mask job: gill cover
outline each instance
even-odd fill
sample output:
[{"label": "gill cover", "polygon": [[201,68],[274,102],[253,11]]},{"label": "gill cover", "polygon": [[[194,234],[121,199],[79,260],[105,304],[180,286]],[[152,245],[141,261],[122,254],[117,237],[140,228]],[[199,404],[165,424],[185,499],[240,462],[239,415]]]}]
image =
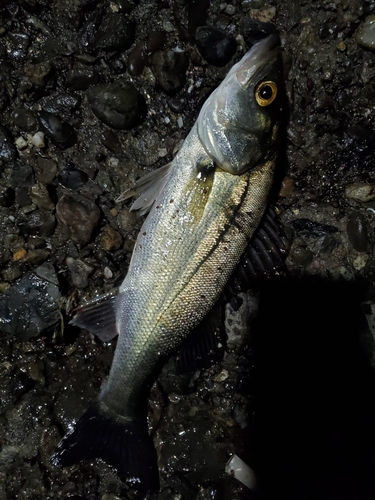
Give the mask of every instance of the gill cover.
[{"label": "gill cover", "polygon": [[274,34],[262,40],[252,47],[237,64],[233,66],[219,87],[212,93],[203,106],[197,121],[198,136],[207,153],[221,169],[233,174],[240,175],[266,157],[276,140],[281,114],[280,96],[279,87],[282,83],[282,67],[280,43],[278,36]]}]

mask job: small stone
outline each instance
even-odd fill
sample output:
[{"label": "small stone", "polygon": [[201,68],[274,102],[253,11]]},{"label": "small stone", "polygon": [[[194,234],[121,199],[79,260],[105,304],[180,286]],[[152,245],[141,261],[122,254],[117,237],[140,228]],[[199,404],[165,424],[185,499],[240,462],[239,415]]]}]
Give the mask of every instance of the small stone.
[{"label": "small stone", "polygon": [[66,149],[71,147],[77,142],[77,137],[75,132],[72,126],[67,123],[63,121],[56,115],[52,113],[43,110],[38,113],[39,120],[42,130],[51,141],[57,146],[62,149]]},{"label": "small stone", "polygon": [[282,197],[287,197],[291,195],[295,190],[295,184],[294,180],[289,177],[285,177],[282,181],[281,188],[279,192],[279,196]]},{"label": "small stone", "polygon": [[354,183],[349,185],[345,187],[345,196],[349,199],[351,199],[362,202],[366,202],[371,201],[375,199],[375,184]]},{"label": "small stone", "polygon": [[135,23],[126,16],[127,15],[113,12],[108,12],[104,17],[102,22],[95,36],[95,45],[99,50],[112,51],[126,51],[132,44],[135,37]]},{"label": "small stone", "polygon": [[37,160],[37,176],[39,180],[46,184],[50,184],[56,176],[57,170],[57,163],[53,160],[48,158],[38,157]]},{"label": "small stone", "polygon": [[110,268],[106,266],[105,268],[104,266],[104,272],[103,270],[104,278],[108,280],[113,278],[113,273]]},{"label": "small stone", "polygon": [[200,26],[195,33],[195,38],[198,49],[204,59],[210,64],[220,67],[225,66],[231,59],[236,52],[237,48],[237,43],[233,36],[217,28],[208,26]]},{"label": "small stone", "polygon": [[28,235],[50,236],[54,233],[56,222],[54,215],[50,211],[40,210],[36,210],[20,218],[18,223],[18,227],[23,234]]},{"label": "small stone", "polygon": [[53,66],[49,61],[44,61],[34,64],[30,64],[25,67],[25,73],[31,82],[38,87],[44,88],[47,83],[52,72]]},{"label": "small stone", "polygon": [[356,41],[358,45],[366,49],[373,51],[375,51],[375,15],[373,14],[368,16],[365,20],[359,27],[356,34]]},{"label": "small stone", "polygon": [[139,137],[129,138],[129,143],[128,147],[133,154],[136,162],[144,166],[151,166],[159,160],[159,149],[161,141],[159,136],[157,132],[153,131],[147,131]]},{"label": "small stone", "polygon": [[368,256],[366,254],[362,253],[358,255],[357,256],[353,261],[353,267],[358,271],[359,271],[365,268],[368,260]]},{"label": "small stone", "polygon": [[340,52],[344,52],[346,49],[347,48],[345,43],[342,41],[340,41],[337,46],[337,48]]},{"label": "small stone", "polygon": [[89,276],[94,272],[94,268],[83,261],[79,259],[74,259],[69,257],[65,260],[70,273],[73,285],[80,289],[84,289],[88,287],[89,283]]},{"label": "small stone", "polygon": [[121,234],[114,230],[111,226],[107,225],[102,229],[100,234],[99,241],[101,248],[107,252],[111,252],[120,248],[123,240]]},{"label": "small stone", "polygon": [[367,230],[367,222],[365,216],[360,212],[356,211],[351,213],[348,220],[347,227],[347,232],[349,239],[355,250],[359,252],[366,252],[369,241]]},{"label": "small stone", "polygon": [[140,123],[146,114],[146,103],[144,98],[131,83],[126,82],[122,84],[118,83],[98,85],[92,88],[88,91],[88,99],[92,110],[97,117],[107,125],[115,129],[131,129]]},{"label": "small stone", "polygon": [[99,223],[101,215],[100,210],[93,201],[81,195],[64,195],[57,204],[56,208],[57,218],[63,233],[66,238],[70,238],[75,242],[81,245],[84,245],[90,242],[94,231],[97,227]]},{"label": "small stone", "polygon": [[31,141],[32,145],[38,148],[44,148],[45,146],[45,142],[44,138],[45,136],[43,132],[39,131],[38,131],[31,137]]},{"label": "small stone", "polygon": [[77,65],[75,68],[67,73],[67,81],[74,89],[79,90],[87,90],[91,86],[97,84],[99,80],[99,76],[94,70],[93,68],[82,65]]},{"label": "small stone", "polygon": [[59,173],[57,177],[59,183],[63,186],[70,189],[77,189],[83,186],[88,180],[88,175],[84,172],[80,170],[74,168],[68,168]]},{"label": "small stone", "polygon": [[41,463],[48,469],[53,469],[55,466],[51,462],[50,458],[56,447],[58,443],[62,437],[57,426],[52,425],[46,429],[43,429],[40,435],[39,446],[39,452]]},{"label": "small stone", "polygon": [[31,187],[31,200],[38,208],[48,210],[53,210],[55,207],[55,205],[51,199],[48,190],[44,184],[39,182]]},{"label": "small stone", "polygon": [[13,255],[13,260],[16,261],[21,260],[27,253],[26,249],[24,248],[20,248],[15,251]]},{"label": "small stone", "polygon": [[50,257],[50,253],[48,250],[44,249],[34,249],[36,250],[31,250],[27,252],[23,258],[22,257],[21,262],[24,264],[41,264],[45,262]]},{"label": "small stone", "polygon": [[276,28],[274,24],[270,23],[265,23],[255,19],[246,16],[242,19],[241,24],[241,32],[247,45],[250,47],[262,39],[266,37],[271,34],[276,33]]},{"label": "small stone", "polygon": [[[273,21],[274,21],[276,14],[276,7],[274,6],[269,6],[271,7],[259,8],[254,8],[250,10],[250,17],[254,18],[255,19],[264,23],[269,23]],[[302,18],[301,22],[302,24],[304,20]]]},{"label": "small stone", "polygon": [[119,212],[118,217],[118,223],[121,229],[126,233],[131,233],[135,231],[139,226],[140,217],[134,212],[130,212],[128,208],[125,208]]},{"label": "small stone", "polygon": [[299,246],[293,247],[292,246],[291,257],[292,263],[299,266],[306,267],[312,263],[314,256],[313,252],[309,249],[304,247]]},{"label": "small stone", "polygon": [[229,375],[228,371],[225,369],[224,369],[213,377],[216,382],[222,382],[228,379]]},{"label": "small stone", "polygon": [[169,94],[175,93],[182,88],[186,80],[186,72],[189,62],[186,52],[178,50],[171,50],[167,50],[155,53],[152,58],[152,65],[158,84],[162,90]]},{"label": "small stone", "polygon": [[23,137],[20,137],[16,139],[15,143],[18,149],[21,150],[26,149],[28,147],[28,143],[27,142]]},{"label": "small stone", "polygon": [[14,124],[22,130],[28,132],[32,132],[36,130],[38,125],[38,121],[34,114],[30,111],[23,108],[16,108],[11,115],[13,120]]},{"label": "small stone", "polygon": [[107,149],[113,153],[120,153],[121,151],[122,146],[118,136],[114,131],[106,129],[101,135],[100,138],[101,142]]}]

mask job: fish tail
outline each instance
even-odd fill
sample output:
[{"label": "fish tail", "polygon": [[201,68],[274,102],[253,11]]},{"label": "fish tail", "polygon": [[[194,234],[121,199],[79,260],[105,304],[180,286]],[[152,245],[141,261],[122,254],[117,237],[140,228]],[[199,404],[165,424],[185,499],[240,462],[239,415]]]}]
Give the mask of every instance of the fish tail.
[{"label": "fish tail", "polygon": [[91,460],[100,458],[117,469],[119,477],[124,481],[131,483],[140,493],[155,492],[159,489],[159,477],[156,452],[152,439],[148,433],[146,417],[126,421],[121,418],[114,418],[101,408],[100,403],[93,403],[78,422],[74,430],[62,439],[51,458],[52,464],[58,466],[68,466],[84,460]]}]

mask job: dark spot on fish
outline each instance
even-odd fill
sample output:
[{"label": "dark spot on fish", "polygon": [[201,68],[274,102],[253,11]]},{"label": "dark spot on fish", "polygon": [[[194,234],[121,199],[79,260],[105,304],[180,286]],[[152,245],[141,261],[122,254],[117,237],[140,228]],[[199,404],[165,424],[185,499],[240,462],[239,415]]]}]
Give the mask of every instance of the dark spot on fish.
[{"label": "dark spot on fish", "polygon": [[139,245],[139,248],[142,249],[142,245]]},{"label": "dark spot on fish", "polygon": [[208,191],[207,188],[204,188],[202,192],[204,193],[202,194],[207,194]]},{"label": "dark spot on fish", "polygon": [[160,208],[160,207],[159,205],[154,208],[158,209]]},{"label": "dark spot on fish", "polygon": [[202,299],[206,299],[206,296],[202,294],[201,297]]},{"label": "dark spot on fish", "polygon": [[173,203],[175,201],[172,199],[171,198],[170,203]]},{"label": "dark spot on fish", "polygon": [[145,232],[143,232],[143,236],[146,236],[147,233]]}]

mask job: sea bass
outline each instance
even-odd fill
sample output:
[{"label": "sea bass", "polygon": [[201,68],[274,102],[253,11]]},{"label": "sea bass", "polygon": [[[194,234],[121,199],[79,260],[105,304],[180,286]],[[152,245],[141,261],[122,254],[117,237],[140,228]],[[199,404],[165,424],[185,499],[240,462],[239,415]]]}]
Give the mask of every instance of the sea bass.
[{"label": "sea bass", "polygon": [[86,459],[101,458],[116,468],[121,478],[134,484],[143,492],[158,490],[159,482],[156,452],[147,428],[147,398],[151,387],[164,363],[212,309],[219,298],[259,224],[266,208],[276,163],[276,145],[282,112],[283,82],[281,51],[277,35],[272,35],[253,46],[229,72],[224,80],[205,102],[193,127],[173,161],[138,183],[137,190],[140,195],[133,208],[151,209],[139,233],[127,274],[117,295],[88,304],[79,311],[75,323],[99,334],[106,339],[119,335],[110,374],[96,401],[81,418],[73,431],[61,441],[52,459],[55,464],[65,466]]}]

